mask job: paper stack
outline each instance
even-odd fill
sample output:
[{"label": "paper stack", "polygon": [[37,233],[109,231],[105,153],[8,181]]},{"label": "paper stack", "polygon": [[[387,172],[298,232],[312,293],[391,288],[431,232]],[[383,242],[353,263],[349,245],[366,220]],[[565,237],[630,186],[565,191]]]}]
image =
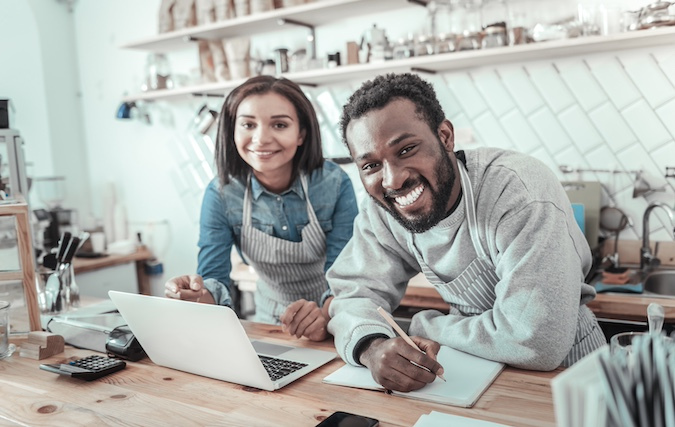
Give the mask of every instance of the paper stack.
[{"label": "paper stack", "polygon": [[552,389],[557,425],[563,427],[580,427],[625,426],[648,427],[656,426],[675,427],[675,394],[674,390],[675,376],[675,345],[672,340],[661,334],[645,334],[634,339],[630,351],[610,352],[610,346],[605,346],[592,353],[552,380]]}]

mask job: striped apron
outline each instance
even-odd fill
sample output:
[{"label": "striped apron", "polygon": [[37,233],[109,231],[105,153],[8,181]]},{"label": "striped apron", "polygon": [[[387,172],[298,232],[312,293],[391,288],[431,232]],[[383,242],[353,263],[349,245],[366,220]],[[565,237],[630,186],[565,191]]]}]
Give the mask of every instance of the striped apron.
[{"label": "striped apron", "polygon": [[289,304],[302,298],[319,303],[322,295],[328,288],[324,270],[326,255],[326,238],[309,199],[307,178],[304,173],[301,177],[301,182],[307,204],[309,222],[301,232],[301,242],[294,242],[275,237],[259,230],[251,225],[252,198],[251,191],[251,181],[249,177],[243,205],[243,220],[241,236],[241,249],[244,261],[254,268],[259,277],[254,298],[256,308],[255,321],[272,324],[280,324],[280,318]]},{"label": "striped apron", "polygon": [[[462,187],[465,198],[465,208],[471,239],[477,256],[460,275],[450,282],[445,282],[435,274],[425,262],[417,248],[412,244],[414,254],[427,280],[432,284],[447,303],[458,310],[463,315],[468,316],[477,315],[493,308],[496,298],[495,287],[499,281],[494,265],[480,243],[478,232],[475,198],[468,174],[463,164],[458,162]],[[570,352],[563,361],[563,366],[570,366],[587,354],[606,343],[604,336],[593,314],[586,305],[581,305],[578,314],[578,324],[574,344]]]}]

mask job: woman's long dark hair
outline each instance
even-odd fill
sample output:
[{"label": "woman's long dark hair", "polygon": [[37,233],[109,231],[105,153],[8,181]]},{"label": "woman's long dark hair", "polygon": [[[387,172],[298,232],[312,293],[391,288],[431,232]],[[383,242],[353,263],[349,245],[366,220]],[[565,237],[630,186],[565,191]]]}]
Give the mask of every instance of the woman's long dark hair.
[{"label": "woman's long dark hair", "polygon": [[249,79],[231,92],[226,98],[219,116],[219,123],[215,151],[215,161],[221,186],[228,184],[233,177],[244,183],[252,168],[240,157],[234,141],[234,131],[237,111],[240,104],[247,97],[253,95],[260,95],[272,92],[282,96],[294,105],[299,122],[299,130],[305,130],[306,134],[303,144],[299,146],[293,160],[291,183],[295,180],[300,172],[310,173],[324,164],[320,131],[317,117],[313,106],[297,84],[285,78],[277,78],[270,76],[258,76]]}]

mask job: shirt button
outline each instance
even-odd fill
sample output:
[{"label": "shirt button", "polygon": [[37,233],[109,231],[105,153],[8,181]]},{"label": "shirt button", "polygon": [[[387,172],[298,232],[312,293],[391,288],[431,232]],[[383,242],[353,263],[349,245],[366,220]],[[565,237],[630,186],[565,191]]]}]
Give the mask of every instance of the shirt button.
[{"label": "shirt button", "polygon": [[282,230],[286,231],[288,227],[284,225],[283,227],[282,225]]},{"label": "shirt button", "polygon": [[278,196],[277,199],[277,201],[281,201],[281,197]]}]

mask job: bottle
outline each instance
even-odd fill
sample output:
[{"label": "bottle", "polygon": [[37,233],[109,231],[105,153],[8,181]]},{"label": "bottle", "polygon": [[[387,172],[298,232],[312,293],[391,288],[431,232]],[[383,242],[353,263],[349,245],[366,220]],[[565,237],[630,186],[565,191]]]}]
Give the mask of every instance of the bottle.
[{"label": "bottle", "polygon": [[159,53],[152,53],[148,55],[146,62],[146,82],[142,89],[145,91],[149,91],[174,88],[170,76],[171,74],[169,62],[165,54]]}]

